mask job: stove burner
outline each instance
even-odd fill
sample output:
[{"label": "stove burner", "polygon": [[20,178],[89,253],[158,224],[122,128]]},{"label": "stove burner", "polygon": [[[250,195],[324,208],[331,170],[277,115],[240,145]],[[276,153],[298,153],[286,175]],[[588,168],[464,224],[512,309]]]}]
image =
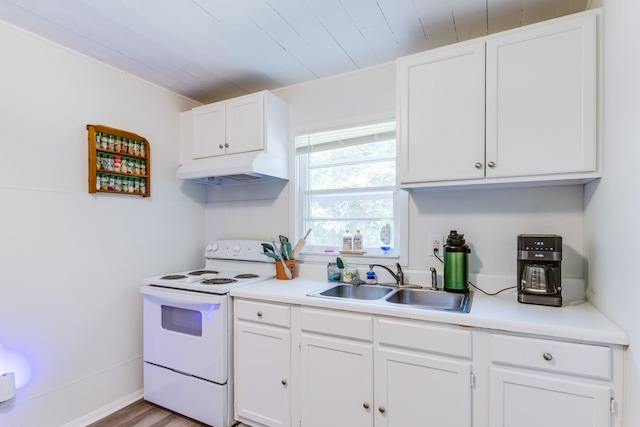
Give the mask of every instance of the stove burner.
[{"label": "stove burner", "polygon": [[248,274],[239,274],[233,277],[236,279],[245,279],[258,278],[259,276],[260,275],[247,273]]},{"label": "stove burner", "polygon": [[203,284],[212,285],[216,285],[232,283],[237,282],[237,280],[229,278],[212,278],[214,279],[209,279],[201,281],[200,283]]},{"label": "stove burner", "polygon": [[197,270],[189,273],[188,273],[189,275],[198,276],[205,274],[216,274],[220,273],[218,271],[210,270]]},{"label": "stove burner", "polygon": [[183,275],[177,274],[173,274],[175,275],[167,275],[160,278],[160,279],[169,280],[175,280],[187,278],[188,277]]}]

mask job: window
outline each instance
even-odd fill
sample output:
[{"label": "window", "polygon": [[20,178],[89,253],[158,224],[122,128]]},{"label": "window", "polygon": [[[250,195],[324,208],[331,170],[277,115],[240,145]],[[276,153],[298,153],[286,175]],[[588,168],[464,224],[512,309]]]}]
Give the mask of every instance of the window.
[{"label": "window", "polygon": [[[370,256],[398,257],[400,253],[401,229],[400,218],[406,210],[406,192],[395,189],[396,175],[396,155],[395,122],[385,122],[336,130],[302,134],[296,137],[297,197],[297,235],[303,235],[309,229],[313,230],[306,241],[305,252],[322,253],[333,250],[333,255],[342,249],[342,239],[347,228],[353,235],[359,229],[363,236],[363,250]],[[384,227],[391,230],[390,251],[384,253],[381,249],[381,231]]]}]

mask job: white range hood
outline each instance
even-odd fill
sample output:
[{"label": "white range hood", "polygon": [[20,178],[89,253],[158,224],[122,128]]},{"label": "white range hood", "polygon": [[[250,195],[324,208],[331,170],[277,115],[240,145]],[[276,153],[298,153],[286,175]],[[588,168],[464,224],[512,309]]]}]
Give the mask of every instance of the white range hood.
[{"label": "white range hood", "polygon": [[273,155],[266,152],[258,151],[200,159],[180,166],[176,173],[176,178],[214,185],[224,185],[288,179],[288,163],[286,158]]},{"label": "white range hood", "polygon": [[181,114],[182,133],[181,138],[181,164],[176,173],[176,178],[208,184],[222,185],[279,180],[288,180],[288,106],[284,101],[268,91],[263,91],[252,94],[195,108]]}]

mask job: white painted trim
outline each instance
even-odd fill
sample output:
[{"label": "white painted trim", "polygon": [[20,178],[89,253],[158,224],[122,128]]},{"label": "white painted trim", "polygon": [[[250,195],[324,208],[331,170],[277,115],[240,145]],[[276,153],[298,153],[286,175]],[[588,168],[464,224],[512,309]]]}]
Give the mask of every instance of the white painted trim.
[{"label": "white painted trim", "polygon": [[139,400],[143,397],[143,389],[140,389],[128,395],[127,395],[77,419],[63,425],[60,427],[83,427],[100,420],[109,415]]}]

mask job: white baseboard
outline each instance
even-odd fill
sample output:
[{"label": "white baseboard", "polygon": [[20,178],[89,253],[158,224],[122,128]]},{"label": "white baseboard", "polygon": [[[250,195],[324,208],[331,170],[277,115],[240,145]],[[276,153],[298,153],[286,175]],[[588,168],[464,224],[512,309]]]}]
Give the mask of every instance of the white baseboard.
[{"label": "white baseboard", "polygon": [[108,404],[96,410],[77,419],[65,424],[60,427],[84,427],[101,419],[135,402],[143,398],[143,389],[140,389],[132,393]]}]

